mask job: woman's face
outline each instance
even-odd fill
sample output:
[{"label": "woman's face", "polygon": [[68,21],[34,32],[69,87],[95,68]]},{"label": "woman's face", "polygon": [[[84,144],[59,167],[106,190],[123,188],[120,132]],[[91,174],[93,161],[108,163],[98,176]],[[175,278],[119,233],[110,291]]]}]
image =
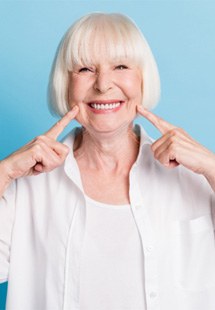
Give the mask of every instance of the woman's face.
[{"label": "woman's face", "polygon": [[69,95],[69,106],[79,105],[79,113],[76,118],[86,130],[92,131],[100,133],[115,132],[123,127],[127,128],[135,118],[136,114],[136,106],[142,102],[142,75],[140,70],[137,66],[126,60],[114,62],[107,61],[101,57],[100,61],[95,65],[87,67],[76,66],[73,72],[70,72]]}]

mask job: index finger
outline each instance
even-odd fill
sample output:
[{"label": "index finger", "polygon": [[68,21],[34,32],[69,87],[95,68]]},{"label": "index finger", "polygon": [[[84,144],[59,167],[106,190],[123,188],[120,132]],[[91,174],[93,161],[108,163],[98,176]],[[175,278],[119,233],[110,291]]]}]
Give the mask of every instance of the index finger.
[{"label": "index finger", "polygon": [[69,123],[75,118],[79,111],[79,110],[78,106],[75,106],[74,108],[67,113],[52,127],[45,133],[45,136],[56,140],[57,138],[62,132]]},{"label": "index finger", "polygon": [[137,106],[137,111],[144,117],[148,120],[163,134],[164,134],[170,130],[176,128],[175,126],[166,121],[160,117],[142,107],[143,106]]}]

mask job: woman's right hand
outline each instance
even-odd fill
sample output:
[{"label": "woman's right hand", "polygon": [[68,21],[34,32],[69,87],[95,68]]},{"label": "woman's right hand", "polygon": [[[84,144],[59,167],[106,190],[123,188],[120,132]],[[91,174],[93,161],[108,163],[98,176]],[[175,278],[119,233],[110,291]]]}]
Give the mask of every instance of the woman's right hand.
[{"label": "woman's right hand", "polygon": [[[11,181],[23,176],[36,175],[43,172],[48,172],[54,169],[62,164],[66,158],[69,152],[69,148],[65,145],[55,140],[60,134],[71,121],[75,118],[79,111],[78,105],[76,106],[70,111],[49,130],[44,134],[37,137],[21,148],[0,162],[0,173],[3,178],[1,182],[0,187],[6,187],[2,184],[4,178],[6,183],[10,183]],[[0,188],[1,193],[3,189]]]}]

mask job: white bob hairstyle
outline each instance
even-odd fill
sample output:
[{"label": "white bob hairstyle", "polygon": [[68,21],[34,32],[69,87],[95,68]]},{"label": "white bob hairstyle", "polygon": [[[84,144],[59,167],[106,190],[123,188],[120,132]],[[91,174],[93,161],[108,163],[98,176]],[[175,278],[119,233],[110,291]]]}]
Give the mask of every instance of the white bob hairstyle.
[{"label": "white bob hairstyle", "polygon": [[150,109],[154,108],[160,98],[160,79],[156,63],[150,48],[142,33],[131,19],[124,15],[116,13],[106,14],[108,13],[91,13],[81,18],[70,27],[61,41],[57,51],[50,76],[48,97],[50,110],[56,114],[62,116],[70,110],[68,99],[69,72],[73,72],[74,66],[90,66],[96,64],[96,60],[100,60],[103,56],[112,61],[116,61],[122,59],[129,59],[141,69],[142,73],[142,103],[145,108]]}]

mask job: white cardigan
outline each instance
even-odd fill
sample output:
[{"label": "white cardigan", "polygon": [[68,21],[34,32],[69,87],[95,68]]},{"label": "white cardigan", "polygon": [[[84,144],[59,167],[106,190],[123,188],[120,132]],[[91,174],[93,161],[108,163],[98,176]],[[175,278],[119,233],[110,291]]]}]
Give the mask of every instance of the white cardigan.
[{"label": "white cardigan", "polygon": [[[166,169],[155,160],[150,148],[152,141],[140,127],[136,125],[135,129],[141,136],[141,143],[138,158],[130,172],[130,186],[129,193],[132,211],[143,245],[145,269],[145,287],[147,310],[215,310],[215,250],[213,221],[215,206],[214,194],[206,180],[202,176],[195,174],[180,166],[174,169]],[[72,152],[75,130],[63,141],[72,149],[64,164],[50,173],[46,173],[33,177],[22,177],[10,186],[0,201],[0,282],[8,281],[7,310],[88,310],[79,308],[80,260],[82,249],[85,226],[85,218],[86,206],[78,167]]]}]

